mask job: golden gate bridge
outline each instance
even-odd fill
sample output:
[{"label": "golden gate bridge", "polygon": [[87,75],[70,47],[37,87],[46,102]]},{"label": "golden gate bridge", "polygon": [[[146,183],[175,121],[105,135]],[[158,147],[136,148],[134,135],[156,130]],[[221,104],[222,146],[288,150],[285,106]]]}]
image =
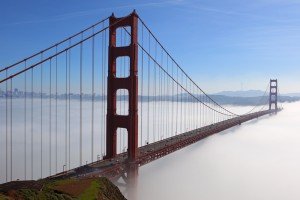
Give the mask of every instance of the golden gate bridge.
[{"label": "golden gate bridge", "polygon": [[[277,80],[271,79],[264,94],[254,107],[244,113],[236,113],[219,104],[199,87],[176,61],[135,11],[128,16],[116,18],[114,14],[63,40],[10,66],[4,67],[0,70],[0,87],[4,92],[1,98],[1,128],[1,182],[46,178],[106,176],[110,178],[117,178],[138,167],[198,141],[206,137],[259,117],[275,113],[282,109],[277,106],[278,92]],[[14,96],[13,91],[14,87],[22,90],[21,98]]]}]

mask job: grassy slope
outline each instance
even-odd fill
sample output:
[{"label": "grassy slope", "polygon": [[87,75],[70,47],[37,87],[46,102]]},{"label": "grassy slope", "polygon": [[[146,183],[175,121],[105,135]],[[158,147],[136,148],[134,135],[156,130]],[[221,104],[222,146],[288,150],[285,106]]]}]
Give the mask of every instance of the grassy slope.
[{"label": "grassy slope", "polygon": [[[81,180],[75,179],[68,179],[52,181],[39,181],[44,186],[39,190],[26,187],[26,184],[22,185],[22,188],[15,189],[11,188],[7,190],[0,193],[0,200],[10,198],[29,200],[33,199],[42,200],[52,199],[61,200],[73,200],[77,199],[88,200],[92,199],[105,200],[125,200],[125,199],[116,186],[111,183],[107,178],[101,177],[102,178],[85,179]],[[20,185],[17,186],[20,187]]]}]

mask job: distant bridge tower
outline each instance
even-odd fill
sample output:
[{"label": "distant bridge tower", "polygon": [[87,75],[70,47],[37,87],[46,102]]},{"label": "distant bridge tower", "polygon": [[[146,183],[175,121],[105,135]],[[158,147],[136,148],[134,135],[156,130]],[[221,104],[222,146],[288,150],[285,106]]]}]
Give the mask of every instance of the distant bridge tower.
[{"label": "distant bridge tower", "polygon": [[[108,75],[107,118],[106,158],[112,158],[116,156],[117,152],[117,128],[123,128],[127,129],[128,137],[128,157],[129,161],[133,161],[136,159],[138,152],[138,65],[138,46],[137,35],[138,17],[135,11],[128,16],[121,18],[116,18],[113,13],[109,20],[110,25],[109,32],[109,40]],[[129,111],[128,115],[118,115],[116,112],[117,99],[116,95],[118,89],[124,89],[128,90],[129,98]],[[117,57],[129,56],[130,62],[130,72],[128,77],[122,78],[115,77],[117,68],[116,63]],[[116,39],[117,41],[116,30],[119,28],[123,28],[125,27],[130,27],[131,43],[127,46],[116,46]]]},{"label": "distant bridge tower", "polygon": [[[277,85],[278,87],[277,79],[270,79],[270,88],[269,103],[269,108],[270,110],[274,108],[276,111],[278,109],[277,104],[277,95],[278,89]],[[274,104],[274,107],[273,106]]]}]

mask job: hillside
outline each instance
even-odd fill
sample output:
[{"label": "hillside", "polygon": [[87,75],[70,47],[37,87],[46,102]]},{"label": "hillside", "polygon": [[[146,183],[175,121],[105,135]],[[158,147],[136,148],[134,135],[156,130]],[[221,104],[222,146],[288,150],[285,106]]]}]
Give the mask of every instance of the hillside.
[{"label": "hillside", "polygon": [[13,199],[32,200],[30,199],[41,200],[53,199],[62,200],[81,200],[85,199],[106,200],[126,200],[124,196],[121,194],[120,190],[105,177],[99,178],[73,179],[53,180],[25,181],[15,181],[7,183],[0,185],[0,200]]}]

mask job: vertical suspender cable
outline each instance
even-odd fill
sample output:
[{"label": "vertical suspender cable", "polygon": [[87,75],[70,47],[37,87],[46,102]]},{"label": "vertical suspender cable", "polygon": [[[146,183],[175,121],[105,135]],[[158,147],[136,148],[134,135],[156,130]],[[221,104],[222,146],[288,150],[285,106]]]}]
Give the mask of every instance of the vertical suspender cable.
[{"label": "vertical suspender cable", "polygon": [[[197,126],[201,128],[202,126],[201,122],[202,118],[201,113],[201,109],[202,103],[196,103],[199,104],[198,112],[199,122],[199,126]],[[200,91],[200,98],[201,100],[201,95],[202,95]]]},{"label": "vertical suspender cable", "polygon": [[[104,52],[104,66],[105,68],[104,73],[104,77],[107,77],[108,75],[107,65],[106,65],[108,62],[108,38],[107,40],[108,35],[108,33],[107,35],[108,30],[105,30],[104,47],[105,51]],[[104,134],[104,139],[103,141],[104,145],[103,144],[104,151],[102,151],[106,153],[106,134]],[[106,95],[107,93],[107,81],[104,81],[104,89]],[[104,121],[106,125],[106,118],[104,118]],[[104,126],[104,131],[106,131],[106,126]],[[105,108],[106,104],[104,101],[104,106]],[[107,102],[107,99],[106,100]]]},{"label": "vertical suspender cable", "polygon": [[[156,127],[157,131],[156,129],[157,135],[157,141],[160,140],[160,121],[161,123],[160,114],[160,109],[161,111],[160,106],[160,77],[161,71],[160,73],[160,68],[158,68],[157,73],[158,73],[157,76],[157,82],[158,80],[157,89],[157,96],[156,101],[157,101],[156,105],[158,109],[157,110],[157,120],[156,118],[157,122],[157,129]],[[156,65],[157,67],[157,64]]]},{"label": "vertical suspender cable", "polygon": [[[143,89],[144,83],[143,85],[144,79],[144,51],[141,51],[141,80],[141,95],[140,99],[141,103],[141,114],[140,118],[141,124],[141,139],[140,137],[141,146],[143,146],[143,93],[144,87]],[[142,29],[141,33],[142,35],[141,44],[143,48],[144,46],[144,34],[143,27],[142,25]]]},{"label": "vertical suspender cable", "polygon": [[[198,127],[198,103],[196,99],[194,99],[194,117],[195,115],[194,124],[194,129],[197,129]],[[195,89],[195,85],[193,85],[194,90],[194,94],[198,99],[198,93],[196,87]]]},{"label": "vertical suspender cable", "polygon": [[[187,99],[187,94],[184,94],[183,98],[184,96],[183,104],[184,105],[183,108],[184,106],[183,112],[185,114],[181,115],[184,117],[183,121],[184,127],[183,128],[183,132],[186,132],[186,102],[188,98]],[[185,81],[182,82],[185,83],[185,88],[187,84],[186,85],[187,81],[187,80],[185,77]]]},{"label": "vertical suspender cable", "polygon": [[[206,106],[205,107],[203,103],[203,120],[204,126],[208,125],[206,123],[206,118],[207,120],[206,115]],[[206,101],[206,97],[204,93],[203,96],[203,101],[206,105],[207,102]]]},{"label": "vertical suspender cable", "polygon": [[[194,129],[195,115],[194,103],[195,99],[191,96],[190,95],[191,101],[191,107],[192,119],[190,119],[191,123],[190,130],[193,130]],[[191,92],[194,96],[195,95],[193,86],[190,81],[191,88]]]},{"label": "vertical suspender cable", "polygon": [[50,59],[50,75],[49,92],[49,144],[50,142],[49,149],[49,173],[51,176],[52,170],[52,166],[51,168],[52,163],[52,159],[51,161],[52,155],[51,153],[52,149],[52,136],[51,138],[52,134],[52,100],[51,102],[52,94],[52,59]]},{"label": "vertical suspender cable", "polygon": [[[40,145],[40,150],[41,150],[40,154],[41,158],[40,159],[41,175],[40,177],[42,178],[43,176],[43,166],[42,168],[43,160],[43,144],[42,146],[43,140],[43,114],[42,116],[43,110],[43,76],[42,78],[43,74],[43,62],[41,65],[41,71],[40,78],[41,78],[40,82],[41,86],[40,103],[41,108],[40,111],[40,120],[41,124],[40,129],[41,135],[40,140],[41,138]],[[41,62],[43,59],[43,53],[41,53]]]},{"label": "vertical suspender cable", "polygon": [[[196,120],[197,128],[197,129],[201,127],[200,124],[200,102],[196,101],[196,105],[197,103],[196,107],[197,111],[196,112],[197,122]],[[198,97],[200,97],[198,92],[199,92],[196,86],[196,91],[198,99],[200,98]]]},{"label": "vertical suspender cable", "polygon": [[[27,112],[26,108],[27,110],[26,102],[27,104],[26,100],[27,101],[26,97],[27,87],[27,82],[26,71],[24,74],[24,173],[25,171],[24,175],[25,181],[27,178],[26,174],[27,170],[27,161],[26,157],[27,153],[27,132],[26,128],[27,130],[27,126],[26,117]],[[25,59],[25,64],[24,68],[26,69],[26,61]]]},{"label": "vertical suspender cable", "polygon": [[[195,99],[192,97],[191,96],[192,102],[192,110],[193,118],[191,120],[191,124],[192,122],[191,126],[191,130],[195,129],[195,122],[196,118],[195,111],[196,111],[195,106]],[[198,95],[195,93],[195,88],[193,86],[195,85],[192,85],[192,91],[193,93],[192,94],[196,96]]]},{"label": "vertical suspender cable", "polygon": [[[192,127],[193,123],[192,125],[193,117],[193,108],[192,110],[193,106],[193,100],[191,95],[188,96],[190,96],[189,111],[188,116],[192,116],[192,119],[188,119],[189,123],[189,130],[192,130]],[[190,83],[190,92],[193,94],[192,86],[191,81],[189,81]]]},{"label": "vertical suspender cable", "polygon": [[[202,118],[203,120],[202,113],[203,115],[202,108],[202,103],[200,103],[199,108],[200,122],[200,127],[202,127]],[[202,99],[202,95],[203,97],[201,90],[200,93],[200,101],[203,102]]]},{"label": "vertical suspender cable", "polygon": [[[102,33],[101,50],[101,57],[102,55],[101,62],[101,70],[102,75],[101,80],[101,97],[102,95],[101,102],[101,109],[104,114],[105,112],[105,79],[104,58],[105,45],[104,40],[106,32],[104,32]],[[100,153],[101,155],[104,154],[105,148],[105,125],[106,127],[105,121],[105,117],[106,116],[102,115],[102,120],[101,135],[101,139],[100,143],[101,143]],[[101,25],[103,26],[102,29],[104,26],[104,24]]]},{"label": "vertical suspender cable", "polygon": [[[163,110],[163,105],[162,100],[163,102],[162,94],[163,96],[162,85],[162,73],[163,73],[161,69],[160,70],[160,131],[159,129],[160,133],[160,137],[159,139],[160,141],[163,133],[163,114],[162,116]],[[162,49],[161,51],[161,67],[162,65]]]},{"label": "vertical suspender cable", "polygon": [[[181,130],[180,130],[182,134],[184,131],[184,126],[183,122],[184,124],[183,115],[183,100],[184,96],[183,95],[183,89],[181,86],[181,115],[180,113],[181,119],[180,117],[181,125]],[[184,82],[183,79],[183,73],[181,73],[182,81],[182,86]]]},{"label": "vertical suspender cable", "polygon": [[[107,39],[107,30],[105,30],[104,35],[104,39],[101,41],[105,42],[103,44],[103,58],[102,56],[103,64],[103,96],[106,101],[103,100],[103,110],[104,114],[106,110],[105,108],[107,99],[106,96],[107,93],[106,82],[105,78],[107,77],[107,71],[105,65],[106,67],[107,59],[107,46],[108,48]],[[103,117],[104,126],[103,127],[103,156],[106,152],[106,119],[107,118]],[[103,26],[104,28],[104,23]]]},{"label": "vertical suspender cable", "polygon": [[[211,110],[207,107],[205,108],[206,110],[206,125],[209,125],[210,121],[209,123],[210,118],[209,113],[210,115],[209,111]],[[207,104],[209,105],[209,100],[207,96],[205,96]]]},{"label": "vertical suspender cable", "polygon": [[[192,106],[193,104],[192,109],[193,115],[192,124],[192,128],[195,129],[196,129],[196,125],[197,119],[196,113],[197,109],[196,111],[196,106],[195,102],[196,102],[194,98],[192,98],[193,103]],[[193,94],[196,96],[197,96],[194,86],[193,88],[192,86],[193,90]]]},{"label": "vertical suspender cable", "polygon": [[[190,130],[193,130],[194,126],[195,116],[194,101],[195,99],[190,96],[191,100],[191,107],[190,105],[192,115],[192,119],[190,119],[191,123],[190,122],[191,126],[190,124]],[[193,88],[193,86],[190,81],[191,88],[191,92],[194,96],[195,94]]]},{"label": "vertical suspender cable", "polygon": [[[188,115],[186,115],[190,117],[187,118],[188,122],[188,131],[192,130],[193,110],[192,112],[193,100],[191,95],[189,95],[189,99],[188,110]],[[192,87],[191,88],[191,83],[189,80],[190,85],[189,83],[189,90],[191,94],[193,94]]]},{"label": "vertical suspender cable", "polygon": [[205,104],[207,104],[206,99],[206,97],[204,93],[203,94],[203,99],[202,97],[203,101],[203,105],[202,103],[203,107],[202,108],[203,110],[203,126],[206,126],[206,108]]},{"label": "vertical suspender cable", "polygon": [[[5,94],[6,98],[6,182],[8,182],[8,81],[6,81],[6,96]],[[7,69],[6,72],[6,79],[8,75]]]},{"label": "vertical suspender cable", "polygon": [[[176,136],[178,133],[178,102],[179,104],[178,99],[179,96],[178,91],[179,93],[178,88],[178,84],[176,84]],[[177,75],[176,81],[179,82],[178,77],[178,66],[177,68],[176,77]]]},{"label": "vertical suspender cable", "polygon": [[[172,122],[174,122],[174,81],[172,81],[172,95],[171,93],[172,97],[172,104],[171,108],[172,112],[171,111],[172,115]],[[172,68],[174,68],[173,64],[174,64],[172,60],[171,59],[172,65],[171,64],[172,72],[172,77],[174,77],[174,69]],[[170,136],[173,136],[173,131],[174,133],[173,128],[175,126],[171,125],[172,129],[171,128],[172,132],[171,130],[172,135]]]},{"label": "vertical suspender cable", "polygon": [[[80,164],[79,166],[83,165],[82,164],[82,57],[83,45],[81,41],[80,46]],[[83,34],[81,34],[81,40],[83,40]]]},{"label": "vertical suspender cable", "polygon": [[[192,119],[190,118],[188,118],[189,124],[189,130],[192,130],[193,120],[193,110],[192,111],[193,105],[193,99],[191,95],[189,95],[190,100],[188,101],[190,102],[189,105],[189,111],[188,116],[191,116],[192,118]],[[190,81],[189,80],[190,86],[190,91],[192,95],[193,93],[192,86]]]},{"label": "vertical suspender cable", "polygon": [[[121,113],[125,114],[126,110],[125,112],[126,106],[125,107],[126,96],[125,98],[126,93],[124,89],[122,91],[122,95],[120,99],[121,107],[122,109],[123,107],[123,112]],[[120,137],[121,141],[122,139],[122,144],[123,144],[120,152],[121,152],[125,151],[126,146],[125,141],[125,136],[126,132],[125,129],[121,129],[122,131]],[[121,70],[122,75],[120,76],[125,77],[125,74],[126,66],[128,66],[127,58],[125,57],[124,57],[122,66]],[[128,41],[127,42],[127,37],[125,36],[127,36],[126,32],[122,29],[122,30],[124,34],[124,46],[126,45]],[[129,70],[130,72],[130,69],[127,69],[127,71]],[[129,100],[128,103],[129,105]],[[125,29],[126,31],[126,28]]]},{"label": "vertical suspender cable", "polygon": [[[166,125],[165,118],[166,120],[165,115],[166,108],[165,103],[165,97],[166,93],[165,88],[165,74],[166,73],[162,72],[162,123],[163,121],[162,128],[162,132],[163,134],[162,139],[165,138],[166,134]],[[163,65],[164,57],[163,50],[162,53],[162,67]]]},{"label": "vertical suspender cable", "polygon": [[[204,125],[205,127],[205,120],[204,122],[205,118],[205,115],[204,104],[202,103],[201,104],[202,113],[201,111],[202,115],[202,118],[201,116],[202,120],[201,119],[202,123],[201,121],[203,127]],[[202,101],[203,103],[204,101],[204,94],[202,91]]]},{"label": "vertical suspender cable", "polygon": [[[106,38],[106,32],[102,34],[102,60],[101,58],[102,64],[102,112],[105,112],[105,94],[106,96],[105,89],[105,66],[104,68],[105,62],[104,58],[105,56],[105,51],[106,51],[105,47],[105,43],[104,38]],[[105,148],[105,129],[106,124],[105,117],[103,114],[103,125],[102,123],[103,128],[101,136],[101,153],[104,154]],[[104,23],[103,26],[104,28]]]},{"label": "vertical suspender cable", "polygon": [[[184,122],[185,126],[184,130],[186,133],[187,129],[188,126],[186,125],[188,124],[187,121],[188,110],[189,112],[188,108],[189,102],[188,104],[189,98],[189,97],[187,93],[186,92],[186,97],[187,97],[185,101],[184,117]],[[187,90],[188,84],[187,85],[188,80],[186,74],[185,77],[185,87]]]},{"label": "vertical suspender cable", "polygon": [[[203,103],[203,123],[205,127],[206,125],[206,118],[207,120],[206,115],[206,107]],[[203,101],[206,105],[207,102],[206,101],[206,96],[207,95],[203,94]]]},{"label": "vertical suspender cable", "polygon": [[[199,126],[199,121],[198,108],[199,106],[197,100],[194,101],[195,107],[195,117],[194,124],[196,130]],[[196,87],[195,88],[195,84],[194,87],[195,95],[198,99],[199,98],[198,93],[198,91]]]},{"label": "vertical suspender cable", "polygon": [[[68,154],[69,152],[68,159],[68,167],[70,170],[71,166],[71,48],[69,51],[69,61],[68,82],[69,80],[68,89],[68,118],[69,116],[68,125]],[[71,46],[72,42],[70,38],[69,42],[69,46]]]},{"label": "vertical suspender cable", "polygon": [[[165,116],[166,120],[165,124],[166,122],[166,137],[167,139],[170,135],[169,134],[169,128],[168,117],[167,117],[169,114],[169,103],[168,99],[169,95],[168,80],[168,76],[165,76],[165,80],[166,84],[165,82],[166,87],[165,85],[166,91],[166,95],[165,93],[166,97],[165,99],[166,105],[166,114]],[[167,54],[166,56],[166,69],[167,73],[169,73],[168,58]]]},{"label": "vertical suspender cable", "polygon": [[[186,116],[187,120],[187,131],[189,131],[191,127],[191,121],[190,118],[189,120],[190,116],[192,116],[191,108],[192,104],[191,95],[188,95],[187,108],[187,112]],[[187,90],[191,92],[189,93],[192,93],[191,88],[191,84],[188,85],[188,82],[187,85]],[[189,87],[189,90],[188,88]],[[189,115],[189,118],[188,117]]]},{"label": "vertical suspender cable", "polygon": [[65,102],[65,164],[64,162],[65,168],[67,168],[68,148],[68,142],[67,138],[68,130],[68,123],[67,119],[68,115],[68,51],[66,51],[65,58],[65,96],[64,94]]},{"label": "vertical suspender cable", "polygon": [[[164,82],[163,76],[164,74],[162,70],[160,70],[161,72],[161,86],[160,84],[161,90],[160,88],[161,92],[161,95],[160,93],[161,99],[161,134],[162,134],[160,139],[159,137],[160,141],[163,137],[164,135],[164,125],[163,127],[164,120],[164,116],[163,114],[164,110],[163,99],[164,101],[163,94],[164,96],[163,92],[164,92],[163,82],[164,84],[163,80]],[[163,49],[161,49],[161,66],[163,66]]]},{"label": "vertical suspender cable", "polygon": [[[154,68],[153,66],[154,70],[154,88],[153,93],[154,91],[153,99],[154,97],[153,101],[153,105],[154,103],[153,108],[153,142],[157,141],[156,140],[156,125],[155,127],[157,119],[156,114],[156,100],[157,102],[156,93],[156,74],[157,76],[156,71],[156,64],[157,63],[153,62]],[[155,42],[155,60],[157,60],[157,42]]]},{"label": "vertical suspender cable", "polygon": [[205,100],[205,95],[203,92],[202,99],[202,103],[203,101],[202,106],[202,117],[203,115],[202,119],[202,123],[204,127],[206,125],[205,121],[206,120],[205,116],[206,118],[205,113],[206,115],[205,110],[206,106],[203,104],[206,103]]},{"label": "vertical suspender cable", "polygon": [[[216,110],[213,110],[212,109],[213,119],[213,123],[214,125],[217,121],[217,117],[218,117],[216,112],[214,111]],[[214,104],[214,109],[215,109],[218,111],[219,111],[219,107],[217,106],[212,102],[213,106]]]},{"label": "vertical suspender cable", "polygon": [[[94,154],[94,102],[95,98],[94,83],[94,72],[95,64],[94,66],[95,49],[95,39],[93,35],[92,39],[92,116],[91,133],[91,162],[93,162]],[[93,33],[94,35],[94,26],[93,28]]]},{"label": "vertical suspender cable", "polygon": [[34,80],[33,75],[33,67],[31,70],[31,178],[32,180],[34,175],[33,172],[33,78]]},{"label": "vertical suspender cable", "polygon": [[[196,101],[197,107],[197,113],[196,111],[197,119],[197,128],[201,127],[200,124],[200,114],[199,113],[200,109],[199,111],[200,103]],[[197,95],[197,96],[199,100],[199,95],[197,92]],[[196,90],[197,91],[197,87]]]},{"label": "vertical suspender cable", "polygon": [[[199,119],[198,110],[199,104],[198,106],[198,101],[196,100],[194,101],[195,107],[195,122],[194,120],[195,123],[194,125],[195,127],[196,130],[199,126],[198,119]],[[197,97],[198,99],[198,92],[196,87],[194,85],[195,94]]]},{"label": "vertical suspender cable", "polygon": [[11,92],[10,99],[10,160],[11,164],[10,168],[11,166],[10,173],[10,179],[12,182],[13,178],[13,136],[12,125],[13,115],[12,106],[13,108],[12,104],[13,92],[12,86],[13,82],[13,79],[9,79],[11,80],[10,88]]},{"label": "vertical suspender cable", "polygon": [[[57,113],[58,107],[58,103],[57,99],[58,101],[57,95],[58,97],[58,79],[57,81],[58,74],[58,70],[57,72],[58,67],[57,56],[55,58],[55,83],[56,81],[55,86],[55,171],[57,174],[58,166],[58,137],[57,139],[58,135],[58,126],[57,128],[58,117]],[[56,54],[57,52],[57,45],[56,47]]]},{"label": "vertical suspender cable", "polygon": [[[108,30],[105,30],[105,38],[104,40],[105,44],[104,59],[105,62],[104,63],[105,71],[104,69],[105,75],[106,78],[108,76],[108,72],[107,65],[106,65],[108,62],[108,53],[107,48],[108,50],[108,44],[109,40],[107,39],[108,37],[108,33],[107,35]],[[106,139],[106,134],[104,134],[104,151],[106,154],[106,141],[105,143]],[[107,94],[108,90],[107,92],[107,81],[104,81],[105,94]],[[105,117],[104,120],[105,118],[105,125],[107,121]],[[105,132],[106,130],[106,125],[105,127]],[[107,105],[105,104],[104,104],[105,106]],[[107,102],[107,99],[106,100]]]},{"label": "vertical suspender cable", "polygon": [[[148,90],[147,88],[148,93],[147,95],[148,102],[147,109],[148,107],[147,120],[147,142],[149,142],[149,119],[150,107],[149,102],[150,94],[149,90],[150,92],[150,58],[148,55],[148,79],[147,77],[148,81]],[[148,48],[149,51],[148,51],[150,55],[151,48],[150,47],[150,33],[149,31],[148,42],[148,46],[149,50]]]}]

